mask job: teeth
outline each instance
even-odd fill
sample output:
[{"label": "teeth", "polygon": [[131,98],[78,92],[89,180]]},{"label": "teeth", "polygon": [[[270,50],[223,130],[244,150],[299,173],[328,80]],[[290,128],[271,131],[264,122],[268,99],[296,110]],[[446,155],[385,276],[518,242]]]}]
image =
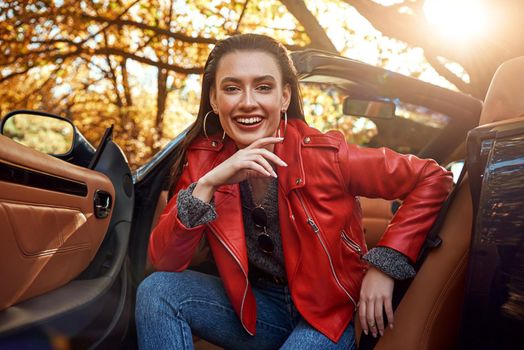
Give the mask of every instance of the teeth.
[{"label": "teeth", "polygon": [[237,121],[243,124],[254,124],[259,122],[263,119],[260,117],[252,117],[248,118],[237,118]]}]

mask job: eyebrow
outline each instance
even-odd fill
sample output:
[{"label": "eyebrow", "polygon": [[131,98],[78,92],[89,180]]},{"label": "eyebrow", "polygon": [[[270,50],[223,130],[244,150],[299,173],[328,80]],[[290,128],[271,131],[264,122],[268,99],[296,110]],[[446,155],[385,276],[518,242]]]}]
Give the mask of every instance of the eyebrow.
[{"label": "eyebrow", "polygon": [[[257,83],[261,81],[269,80],[273,82],[276,82],[276,79],[271,75],[263,75],[265,76],[261,76],[254,79],[254,82]],[[220,84],[222,84],[228,82],[236,83],[240,83],[242,82],[241,79],[240,79],[233,77],[225,77],[221,80]]]}]

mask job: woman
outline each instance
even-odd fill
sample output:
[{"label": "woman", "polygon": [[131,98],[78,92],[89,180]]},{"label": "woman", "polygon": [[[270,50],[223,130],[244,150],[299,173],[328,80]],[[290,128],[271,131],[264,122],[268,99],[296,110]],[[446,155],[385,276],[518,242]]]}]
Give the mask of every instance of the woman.
[{"label": "woman", "polygon": [[[172,196],[150,238],[149,257],[158,271],[145,279],[138,290],[136,312],[139,343],[142,348],[192,348],[192,333],[225,348],[250,349],[354,349],[353,317],[357,307],[363,330],[376,337],[384,331],[384,310],[391,329],[394,323],[391,302],[393,279],[411,278],[415,273],[410,264],[415,260],[425,237],[451,187],[451,175],[432,161],[399,154],[387,149],[361,149],[346,143],[341,133],[335,131],[323,134],[305,124],[295,70],[284,47],[267,36],[248,34],[231,37],[218,43],[210,54],[205,66],[200,107],[197,119],[180,148],[180,157],[174,166]],[[356,195],[365,197],[401,198],[403,203],[376,248],[367,252],[361,224],[360,208]],[[203,235],[207,238],[221,278],[186,270]]]}]

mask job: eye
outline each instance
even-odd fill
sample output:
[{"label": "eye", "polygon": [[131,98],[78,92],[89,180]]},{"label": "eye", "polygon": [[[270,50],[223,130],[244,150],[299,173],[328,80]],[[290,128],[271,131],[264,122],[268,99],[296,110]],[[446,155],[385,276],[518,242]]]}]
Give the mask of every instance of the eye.
[{"label": "eye", "polygon": [[234,92],[239,90],[240,89],[236,86],[230,85],[226,86],[222,89],[226,92]]},{"label": "eye", "polygon": [[267,84],[262,84],[264,85],[259,85],[257,88],[257,90],[264,92],[267,92],[272,90],[272,86]]}]

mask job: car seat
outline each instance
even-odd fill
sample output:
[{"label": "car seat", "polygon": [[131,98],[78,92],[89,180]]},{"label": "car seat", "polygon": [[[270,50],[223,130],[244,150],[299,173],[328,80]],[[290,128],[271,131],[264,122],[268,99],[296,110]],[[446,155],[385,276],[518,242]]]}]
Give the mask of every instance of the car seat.
[{"label": "car seat", "polygon": [[[473,219],[471,198],[467,176],[459,186],[457,194],[449,209],[440,233],[442,245],[430,252],[403,298],[395,312],[394,330],[387,329],[374,348],[374,350],[391,350],[395,349],[412,350],[451,349],[455,348],[460,326],[470,243]],[[503,63],[496,72],[490,85],[480,117],[480,125],[516,117],[524,114],[524,98],[522,94],[522,77],[524,77],[524,56]]]}]

